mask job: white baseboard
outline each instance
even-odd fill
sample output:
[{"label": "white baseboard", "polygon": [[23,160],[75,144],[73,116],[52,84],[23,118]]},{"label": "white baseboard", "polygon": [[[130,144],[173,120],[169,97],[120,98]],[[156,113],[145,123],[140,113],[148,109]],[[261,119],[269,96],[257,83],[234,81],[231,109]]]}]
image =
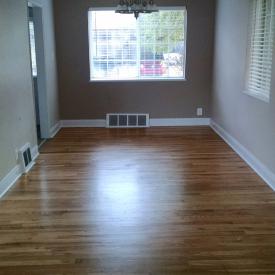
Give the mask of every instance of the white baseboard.
[{"label": "white baseboard", "polygon": [[77,127],[75,128],[82,127],[89,127],[102,128],[106,127],[106,120],[102,119],[94,119],[90,120],[62,120],[61,122],[61,126],[62,128],[66,128]]},{"label": "white baseboard", "polygon": [[162,119],[150,119],[150,126],[153,127],[167,127],[188,126],[206,126],[210,124],[210,119],[208,118],[168,118],[164,118]]},{"label": "white baseboard", "polygon": [[235,151],[257,174],[275,191],[275,174],[271,171],[259,160],[247,149],[232,136],[216,123],[213,121],[211,121],[210,125],[213,130]]},{"label": "white baseboard", "polygon": [[[210,124],[210,119],[208,118],[168,118],[164,118],[162,119],[150,119],[150,126],[152,127],[156,127],[187,126],[205,126]],[[102,119],[97,119],[93,120],[62,120],[60,124],[61,128],[74,127],[92,127],[105,128],[106,126],[106,120]]]},{"label": "white baseboard", "polygon": [[59,120],[50,130],[50,137],[53,138],[55,137],[58,132],[59,132],[61,128],[61,124]]},{"label": "white baseboard", "polygon": [[0,198],[2,198],[6,193],[14,184],[20,177],[22,175],[21,170],[19,165],[16,165],[0,182]]},{"label": "white baseboard", "polygon": [[35,160],[39,155],[38,147],[36,144],[32,149],[31,147],[31,152],[33,160]]},{"label": "white baseboard", "polygon": [[[18,164],[0,181],[0,198],[2,198],[8,191],[17,181],[21,176],[23,173],[21,168],[19,164]],[[37,157],[39,156],[38,147],[37,145],[32,148],[31,147],[31,152],[33,160],[32,164],[30,166],[29,170],[34,166],[35,162],[34,162]]]}]

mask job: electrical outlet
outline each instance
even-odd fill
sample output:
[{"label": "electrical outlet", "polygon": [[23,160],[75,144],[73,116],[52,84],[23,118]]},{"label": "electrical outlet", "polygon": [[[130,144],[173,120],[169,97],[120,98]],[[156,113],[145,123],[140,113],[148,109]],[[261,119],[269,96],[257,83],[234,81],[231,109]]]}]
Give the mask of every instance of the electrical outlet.
[{"label": "electrical outlet", "polygon": [[203,116],[203,108],[197,108],[197,116]]}]

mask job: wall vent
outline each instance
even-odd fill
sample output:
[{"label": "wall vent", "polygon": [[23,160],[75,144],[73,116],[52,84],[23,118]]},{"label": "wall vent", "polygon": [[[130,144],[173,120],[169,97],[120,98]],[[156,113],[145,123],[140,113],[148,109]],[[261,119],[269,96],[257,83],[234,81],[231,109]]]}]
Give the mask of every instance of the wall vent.
[{"label": "wall vent", "polygon": [[33,162],[32,154],[31,153],[30,144],[26,144],[26,145],[22,147],[19,151],[19,160],[21,168],[23,173],[27,173],[30,170],[34,163]]},{"label": "wall vent", "polygon": [[149,114],[107,114],[106,122],[106,127],[109,128],[148,128],[149,126]]}]

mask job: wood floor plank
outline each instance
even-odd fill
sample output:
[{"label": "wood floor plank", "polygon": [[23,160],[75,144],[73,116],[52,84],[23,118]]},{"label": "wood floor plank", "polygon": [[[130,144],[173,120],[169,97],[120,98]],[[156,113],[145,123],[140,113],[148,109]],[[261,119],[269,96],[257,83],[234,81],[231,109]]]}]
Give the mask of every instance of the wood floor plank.
[{"label": "wood floor plank", "polygon": [[54,139],[47,142],[42,148],[36,164],[29,174],[21,178],[12,189],[0,202],[0,274],[10,275],[25,274],[53,275],[62,274],[209,274],[275,274],[275,193],[241,160],[239,156],[208,127],[173,127],[167,128],[133,129],[112,129],[72,128],[62,129]]}]

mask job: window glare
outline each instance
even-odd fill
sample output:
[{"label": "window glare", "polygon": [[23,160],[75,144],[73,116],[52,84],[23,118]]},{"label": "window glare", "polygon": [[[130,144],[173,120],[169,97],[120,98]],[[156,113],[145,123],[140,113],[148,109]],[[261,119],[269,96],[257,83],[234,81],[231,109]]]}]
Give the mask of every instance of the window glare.
[{"label": "window glare", "polygon": [[37,75],[37,67],[36,54],[35,37],[34,29],[34,25],[33,21],[29,21],[29,26],[30,44],[31,53],[32,69],[32,73],[35,78]]},{"label": "window glare", "polygon": [[89,27],[90,49],[90,76],[91,80],[111,80],[168,79],[184,79],[185,75],[185,8],[175,10],[163,10],[157,13],[149,14],[141,14],[137,21],[133,15],[125,15],[117,14],[113,11],[89,11]]}]

